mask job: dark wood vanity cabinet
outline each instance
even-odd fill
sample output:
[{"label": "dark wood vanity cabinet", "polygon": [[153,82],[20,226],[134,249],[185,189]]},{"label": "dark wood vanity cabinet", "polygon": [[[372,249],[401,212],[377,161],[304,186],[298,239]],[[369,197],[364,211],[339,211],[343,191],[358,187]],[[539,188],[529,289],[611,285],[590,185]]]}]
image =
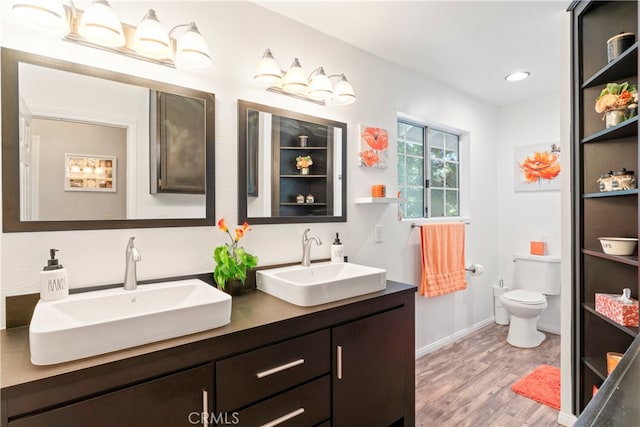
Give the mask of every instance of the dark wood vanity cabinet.
[{"label": "dark wood vanity cabinet", "polygon": [[167,426],[201,425],[201,414],[212,407],[212,389],[213,367],[211,363],[204,366],[188,370],[84,400],[55,409],[17,419],[8,423],[8,427],[62,427]]},{"label": "dark wood vanity cabinet", "polygon": [[[388,289],[354,301],[310,308],[297,307],[258,291],[233,299],[231,331],[211,330],[212,336],[107,363],[99,363],[101,356],[95,357],[97,365],[80,369],[2,389],[2,427],[48,427],[101,426],[135,427],[146,425],[174,427],[201,425],[204,418],[213,425],[256,426],[260,425],[323,426],[412,426],[415,421],[415,393],[414,388],[415,354],[414,287],[389,281]],[[232,326],[234,321],[244,325],[239,328]]]},{"label": "dark wood vanity cabinet", "polygon": [[638,84],[638,40],[614,58],[608,58],[608,40],[623,32],[638,33],[638,1],[580,1],[572,3],[572,71],[573,225],[573,283],[574,295],[573,378],[574,414],[579,415],[592,398],[595,389],[601,386],[607,376],[606,357],[607,351],[624,353],[638,333],[638,328],[619,325],[595,310],[595,293],[622,294],[623,288],[630,288],[632,297],[637,299],[639,294],[639,276],[637,251],[631,256],[605,255],[598,237],[638,237],[639,206],[638,188],[616,191],[600,191],[598,180],[603,174],[625,168],[638,174],[638,116],[629,118],[616,125],[607,127],[602,115],[594,110],[596,99],[608,83],[623,83]]}]

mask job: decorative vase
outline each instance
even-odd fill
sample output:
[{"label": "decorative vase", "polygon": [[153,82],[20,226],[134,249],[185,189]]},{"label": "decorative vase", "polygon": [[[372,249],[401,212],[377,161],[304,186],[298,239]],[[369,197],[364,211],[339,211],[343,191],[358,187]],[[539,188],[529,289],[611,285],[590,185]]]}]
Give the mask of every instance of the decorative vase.
[{"label": "decorative vase", "polygon": [[616,109],[610,110],[605,112],[605,121],[607,129],[611,127],[615,126],[625,121],[625,109]]},{"label": "decorative vase", "polygon": [[309,167],[305,167],[300,169],[300,173],[303,175],[308,175],[310,171],[310,168]]},{"label": "decorative vase", "polygon": [[299,143],[300,147],[307,147],[308,141],[308,136],[306,135],[300,135],[302,136],[298,136]]},{"label": "decorative vase", "polygon": [[220,286],[218,286],[221,290],[228,294],[232,296],[236,296],[240,294],[244,291],[244,287],[243,283],[239,280],[233,279],[229,279],[225,282],[225,286],[223,290]]}]

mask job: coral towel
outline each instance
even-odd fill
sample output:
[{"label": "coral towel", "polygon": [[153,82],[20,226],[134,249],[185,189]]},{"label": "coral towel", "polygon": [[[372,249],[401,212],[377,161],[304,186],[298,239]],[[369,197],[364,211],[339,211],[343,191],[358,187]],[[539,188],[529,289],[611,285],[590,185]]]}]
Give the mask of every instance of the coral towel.
[{"label": "coral towel", "polygon": [[420,294],[427,297],[433,297],[461,290],[466,289],[465,266],[465,226],[463,222],[457,223],[425,224],[421,226],[421,251],[422,277],[420,287]]}]

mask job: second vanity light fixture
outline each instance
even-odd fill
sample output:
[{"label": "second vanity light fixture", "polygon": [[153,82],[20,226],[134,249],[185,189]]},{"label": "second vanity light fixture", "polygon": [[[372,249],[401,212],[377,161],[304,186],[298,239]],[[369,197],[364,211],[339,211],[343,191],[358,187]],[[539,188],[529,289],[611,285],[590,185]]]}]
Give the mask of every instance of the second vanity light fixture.
[{"label": "second vanity light fixture", "polygon": [[[92,4],[84,11],[76,8],[72,0],[65,6],[61,0],[16,0],[12,7],[13,13],[41,26],[61,30],[64,40],[129,56],[167,66],[208,67],[212,62],[207,45],[194,22],[177,25],[168,32],[162,25],[153,9],[149,9],[137,27],[122,23],[107,0],[93,0]],[[173,36],[177,29],[184,29],[183,34],[176,40]]]},{"label": "second vanity light fixture", "polygon": [[[267,90],[292,96],[324,105],[327,100],[338,105],[347,105],[356,101],[354,89],[343,74],[331,75],[327,76],[322,66],[317,68],[307,75],[296,57],[288,71],[283,71],[271,53],[270,48],[266,50],[258,65],[254,78],[258,82],[269,86]],[[335,79],[335,84],[330,80]]]}]

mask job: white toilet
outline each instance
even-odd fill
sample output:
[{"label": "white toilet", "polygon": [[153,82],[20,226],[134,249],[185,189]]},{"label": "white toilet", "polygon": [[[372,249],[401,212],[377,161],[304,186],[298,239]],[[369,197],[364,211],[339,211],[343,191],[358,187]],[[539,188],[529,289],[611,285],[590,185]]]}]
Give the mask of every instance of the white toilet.
[{"label": "white toilet", "polygon": [[546,295],[560,295],[560,258],[558,257],[523,254],[516,254],[514,260],[515,264],[513,290],[506,292],[500,296],[501,303],[510,315],[510,323],[507,342],[515,347],[528,348],[536,347],[544,341],[545,335],[537,329],[537,322],[541,314],[547,307]]}]

